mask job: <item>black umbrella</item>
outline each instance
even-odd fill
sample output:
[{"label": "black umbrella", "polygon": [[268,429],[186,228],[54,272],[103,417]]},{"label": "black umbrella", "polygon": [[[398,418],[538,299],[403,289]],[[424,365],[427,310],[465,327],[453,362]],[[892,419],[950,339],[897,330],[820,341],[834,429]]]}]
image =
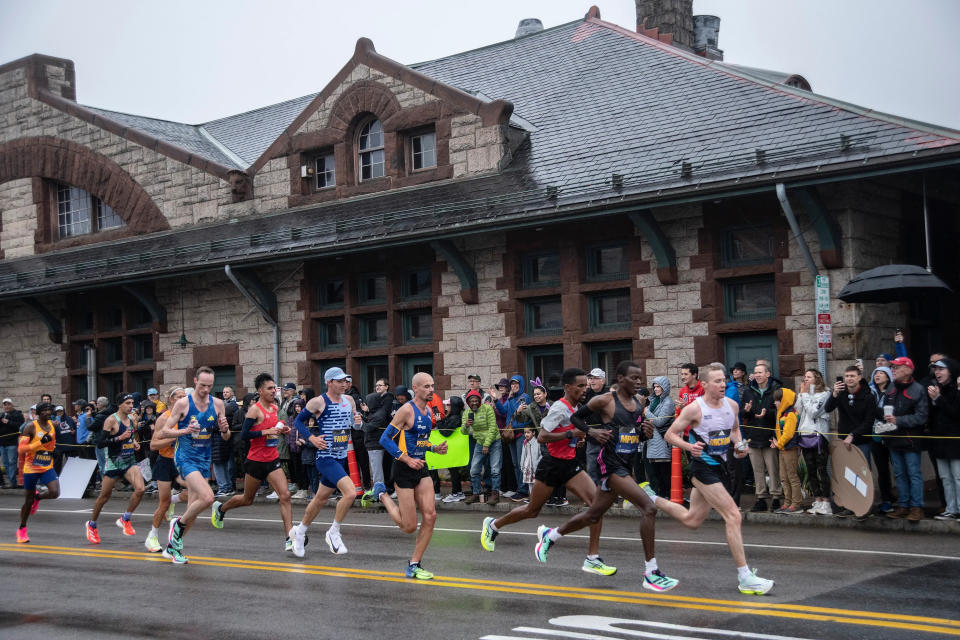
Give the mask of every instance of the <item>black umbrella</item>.
[{"label": "black umbrella", "polygon": [[874,268],[857,275],[846,284],[839,295],[840,300],[850,303],[888,303],[918,298],[940,292],[952,293],[952,289],[938,277],[917,265],[891,264]]}]

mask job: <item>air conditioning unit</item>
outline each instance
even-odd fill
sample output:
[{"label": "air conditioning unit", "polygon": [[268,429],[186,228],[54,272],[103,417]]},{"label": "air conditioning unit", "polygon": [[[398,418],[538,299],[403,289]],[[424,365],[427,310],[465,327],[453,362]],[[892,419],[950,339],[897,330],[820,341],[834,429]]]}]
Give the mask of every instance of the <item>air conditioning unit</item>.
[{"label": "air conditioning unit", "polygon": [[315,169],[311,166],[307,165],[303,165],[301,168],[301,178],[309,178],[313,177],[315,173]]}]

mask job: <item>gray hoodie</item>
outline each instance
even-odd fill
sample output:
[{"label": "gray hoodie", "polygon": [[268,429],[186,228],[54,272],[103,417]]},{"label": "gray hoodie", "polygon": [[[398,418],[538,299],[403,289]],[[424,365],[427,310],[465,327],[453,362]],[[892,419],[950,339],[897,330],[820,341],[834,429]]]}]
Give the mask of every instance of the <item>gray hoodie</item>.
[{"label": "gray hoodie", "polygon": [[[645,418],[649,419],[655,427],[653,435],[645,444],[646,449],[645,453],[648,460],[671,460],[671,446],[664,440],[663,435],[669,428],[675,417],[675,404],[670,395],[670,380],[664,376],[659,376],[652,379],[652,384],[662,387],[663,392],[658,403],[652,409],[649,405],[645,410]],[[656,398],[651,387],[651,405]]]}]

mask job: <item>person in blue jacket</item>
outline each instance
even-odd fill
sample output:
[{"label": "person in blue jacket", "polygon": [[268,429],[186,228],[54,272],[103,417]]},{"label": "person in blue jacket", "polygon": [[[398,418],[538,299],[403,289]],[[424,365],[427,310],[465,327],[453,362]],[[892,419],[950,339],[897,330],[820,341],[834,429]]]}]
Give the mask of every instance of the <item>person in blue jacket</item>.
[{"label": "person in blue jacket", "polygon": [[504,410],[506,417],[506,427],[504,431],[506,443],[504,445],[511,453],[517,488],[516,495],[512,498],[516,501],[528,496],[526,484],[522,482],[522,470],[521,465],[523,438],[523,430],[531,424],[529,420],[517,416],[518,411],[522,417],[527,414],[522,410],[532,402],[525,392],[525,381],[521,375],[513,375],[510,380],[509,394],[504,404]]}]

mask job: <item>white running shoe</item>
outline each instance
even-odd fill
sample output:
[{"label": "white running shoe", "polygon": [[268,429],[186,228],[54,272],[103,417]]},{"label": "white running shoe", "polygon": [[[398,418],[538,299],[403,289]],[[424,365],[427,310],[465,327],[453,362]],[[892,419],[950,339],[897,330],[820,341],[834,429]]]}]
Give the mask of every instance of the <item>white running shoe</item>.
[{"label": "white running shoe", "polygon": [[451,493],[442,499],[442,503],[451,503],[463,501],[465,497],[463,493]]},{"label": "white running shoe", "polygon": [[295,556],[299,558],[303,558],[305,554],[305,533],[301,533],[298,525],[294,525],[288,533],[288,535],[292,542],[292,550]]},{"label": "white running shoe", "polygon": [[738,586],[741,593],[752,595],[763,595],[770,591],[774,585],[774,581],[768,579],[764,579],[756,575],[756,570],[751,570],[749,577],[743,578],[739,578],[739,582]]},{"label": "white running shoe", "polygon": [[147,538],[144,543],[145,547],[149,552],[153,553],[157,553],[163,551],[163,546],[162,548],[159,542],[158,535],[154,534],[150,534]]},{"label": "white running shoe", "polygon": [[265,500],[270,501],[279,501],[279,497],[278,495],[275,491],[265,496]]},{"label": "white running shoe", "polygon": [[331,530],[328,530],[325,535],[325,539],[331,552],[339,555],[346,554],[348,551],[343,542],[339,532],[335,532]]}]

